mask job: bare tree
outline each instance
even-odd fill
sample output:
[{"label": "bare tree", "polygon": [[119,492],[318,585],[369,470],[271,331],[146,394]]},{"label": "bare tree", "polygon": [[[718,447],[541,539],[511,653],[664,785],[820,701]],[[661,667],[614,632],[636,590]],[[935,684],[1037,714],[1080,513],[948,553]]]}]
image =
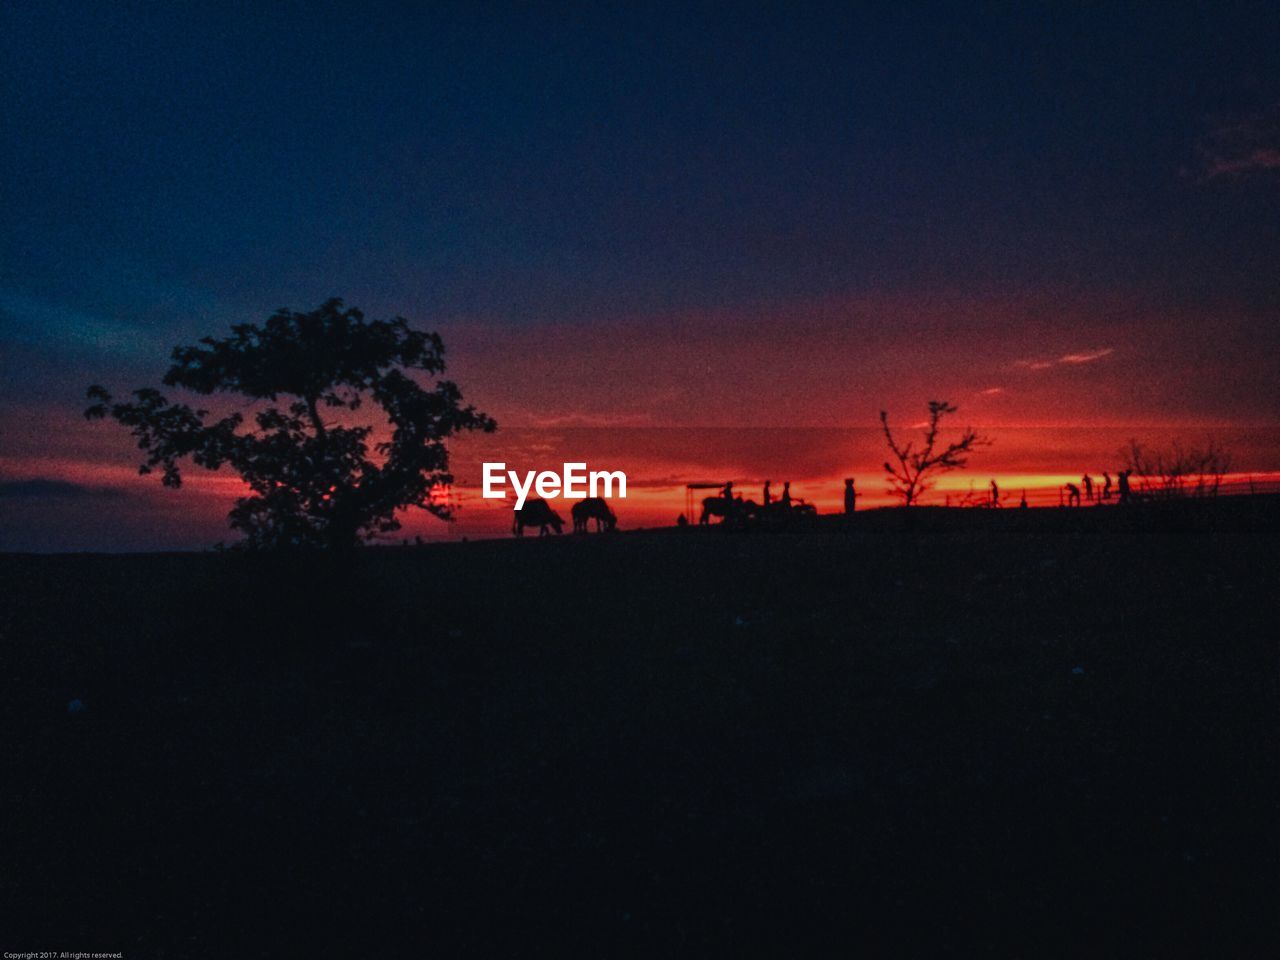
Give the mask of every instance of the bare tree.
[{"label": "bare tree", "polygon": [[901,498],[905,507],[915,505],[926,491],[931,488],[940,474],[964,467],[970,454],[980,447],[990,445],[992,441],[971,428],[966,427],[958,440],[940,447],[939,434],[942,418],[959,410],[945,401],[929,401],[929,417],[920,446],[913,440],[902,446],[894,439],[888,420],[888,413],[882,410],[880,415],[883,431],[893,459],[884,463],[884,468],[888,476],[890,493]]},{"label": "bare tree", "polygon": [[1146,495],[1173,498],[1184,496],[1209,497],[1218,495],[1223,478],[1231,469],[1232,455],[1214,439],[1210,437],[1202,447],[1184,447],[1181,442],[1175,440],[1168,449],[1152,449],[1133,439],[1121,452],[1126,467],[1138,477],[1143,491]]},{"label": "bare tree", "polygon": [[1226,475],[1230,472],[1233,458],[1231,452],[1223,447],[1214,439],[1210,437],[1205,448],[1201,450],[1197,468],[1197,476],[1196,493],[1201,496],[1216,496]]}]

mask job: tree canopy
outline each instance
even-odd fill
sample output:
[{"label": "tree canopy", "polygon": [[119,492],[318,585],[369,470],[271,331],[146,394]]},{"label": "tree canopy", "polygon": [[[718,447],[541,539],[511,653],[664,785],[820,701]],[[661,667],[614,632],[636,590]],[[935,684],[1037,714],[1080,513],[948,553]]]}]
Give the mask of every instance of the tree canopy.
[{"label": "tree canopy", "polygon": [[[369,321],[361,311],[333,298],[310,313],[280,309],[263,324],[238,324],[227,338],[202,337],[198,345],[177,347],[162,384],[203,395],[238,394],[250,408],[215,418],[208,411],[170,400],[154,387],[135,390],[130,401],[116,403],[102,386],[90,386],[87,418],[110,417],[129,428],[147,457],[139,469],[144,475],[160,468],[165,487],[181,486],[183,460],[213,471],[227,464],[245,479],[252,493],[239,499],[229,515],[231,526],[245,533],[247,545],[262,547],[295,546],[349,547],[374,535],[398,529],[397,510],[416,506],[446,520],[451,516],[448,504],[432,501],[432,489],[451,483],[445,439],[463,431],[494,431],[496,421],[463,402],[459,386],[445,379],[444,344],[437,333],[414,330],[404,318]],[[352,414],[371,402],[380,410],[391,435],[369,448],[378,423],[350,423]],[[422,374],[435,381],[426,387],[419,380]]]}]

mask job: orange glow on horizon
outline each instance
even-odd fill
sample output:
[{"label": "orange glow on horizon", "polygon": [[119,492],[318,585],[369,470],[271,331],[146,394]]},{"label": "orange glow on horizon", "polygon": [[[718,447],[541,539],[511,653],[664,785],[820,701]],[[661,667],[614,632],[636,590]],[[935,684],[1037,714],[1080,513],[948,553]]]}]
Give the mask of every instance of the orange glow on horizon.
[{"label": "orange glow on horizon", "polygon": [[[670,525],[685,508],[685,482],[733,480],[743,495],[759,501],[764,479],[772,479],[775,493],[790,479],[793,497],[813,503],[822,514],[842,510],[843,477],[855,477],[860,510],[893,505],[880,464],[884,457],[883,438],[876,428],[558,426],[537,428],[503,427],[495,434],[460,437],[449,443],[455,482],[448,492],[458,522],[447,525],[422,511],[405,511],[402,531],[387,538],[457,539],[508,535],[510,526],[509,508],[501,502],[480,499],[480,462],[503,460],[513,469],[559,469],[563,461],[587,462],[589,469],[623,470],[628,476],[629,497],[616,505],[622,529]],[[119,532],[129,544],[194,548],[236,538],[226,525],[226,512],[248,489],[228,468],[215,473],[188,467],[181,490],[164,490],[156,477],[137,475],[138,454],[127,434],[113,424],[89,423],[75,416],[35,412],[31,430],[0,459],[0,478],[5,481],[50,480],[72,484],[91,495],[109,493],[115,497],[52,498],[46,503],[10,500],[8,528],[24,525],[27,533],[7,543],[39,544],[43,528],[58,549],[111,544]],[[964,505],[985,502],[992,478],[1000,485],[1003,506],[1016,508],[1024,489],[1031,506],[1056,506],[1064,483],[1078,483],[1086,469],[1100,485],[1104,469],[1115,476],[1122,464],[1121,449],[1132,436],[1161,447],[1177,437],[1191,444],[1212,433],[1235,455],[1233,480],[1268,485],[1280,480],[1280,427],[1235,427],[1217,432],[1175,424],[1155,430],[1135,426],[1112,429],[1058,426],[1018,429],[992,427],[976,420],[979,429],[993,436],[995,444],[974,454],[967,469],[942,476],[921,503]],[[15,510],[26,510],[26,516],[15,520]]]}]

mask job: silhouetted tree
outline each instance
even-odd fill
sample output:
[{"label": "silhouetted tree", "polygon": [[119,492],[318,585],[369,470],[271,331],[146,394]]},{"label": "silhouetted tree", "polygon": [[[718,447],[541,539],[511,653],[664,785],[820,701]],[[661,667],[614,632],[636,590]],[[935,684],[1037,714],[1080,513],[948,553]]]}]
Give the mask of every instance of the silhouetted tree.
[{"label": "silhouetted tree", "polygon": [[[444,379],[425,387],[413,376],[420,371],[434,378],[445,370],[443,342],[437,333],[412,330],[405,319],[367,320],[362,312],[333,298],[309,314],[280,309],[262,325],[239,324],[226,339],[203,338],[197,346],[177,347],[162,383],[204,395],[227,393],[243,396],[253,408],[214,419],[208,411],[170,401],[154,387],[136,390],[131,401],[116,403],[102,386],[90,387],[86,418],[111,417],[130,429],[147,457],[139,473],[161,469],[165,487],[181,486],[181,459],[214,471],[226,463],[243,477],[253,493],[239,499],[229,515],[231,526],[244,532],[250,547],[300,546],[349,547],[378,533],[399,529],[396,511],[412,505],[449,520],[448,504],[432,501],[432,488],[452,482],[444,440],[460,431],[495,430],[492,418],[463,403],[458,386]],[[348,425],[350,415],[370,401],[379,407],[390,427],[389,440],[369,447],[375,424]],[[342,422],[325,422],[324,410],[339,410]],[[243,430],[247,414],[254,426]]]},{"label": "silhouetted tree", "polygon": [[1184,447],[1180,441],[1174,441],[1170,448],[1153,450],[1134,440],[1120,452],[1126,467],[1139,477],[1145,495],[1159,495],[1170,498],[1191,495],[1201,497],[1216,496],[1226,474],[1231,470],[1232,455],[1214,439],[1209,437],[1202,447]]},{"label": "silhouetted tree", "polygon": [[908,442],[904,448],[894,438],[888,420],[888,412],[881,410],[880,417],[884,434],[894,460],[883,463],[889,478],[889,493],[903,499],[903,505],[908,507],[917,503],[921,495],[932,487],[938,475],[965,466],[969,455],[978,447],[990,445],[991,441],[971,428],[966,428],[959,439],[944,446],[939,447],[939,433],[943,417],[957,412],[958,408],[945,401],[929,401],[929,420],[925,427],[921,445],[917,448],[916,441]]}]

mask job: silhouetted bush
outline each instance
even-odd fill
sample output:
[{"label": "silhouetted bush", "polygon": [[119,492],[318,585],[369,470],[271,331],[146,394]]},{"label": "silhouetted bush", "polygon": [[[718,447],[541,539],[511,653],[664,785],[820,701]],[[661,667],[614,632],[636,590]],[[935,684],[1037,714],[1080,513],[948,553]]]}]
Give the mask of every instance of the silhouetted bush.
[{"label": "silhouetted bush", "polygon": [[1224,476],[1231,470],[1231,453],[1210,437],[1203,446],[1186,448],[1177,440],[1167,449],[1152,449],[1133,439],[1121,452],[1126,465],[1138,479],[1143,494],[1169,498],[1185,496],[1209,497],[1218,495]]}]

